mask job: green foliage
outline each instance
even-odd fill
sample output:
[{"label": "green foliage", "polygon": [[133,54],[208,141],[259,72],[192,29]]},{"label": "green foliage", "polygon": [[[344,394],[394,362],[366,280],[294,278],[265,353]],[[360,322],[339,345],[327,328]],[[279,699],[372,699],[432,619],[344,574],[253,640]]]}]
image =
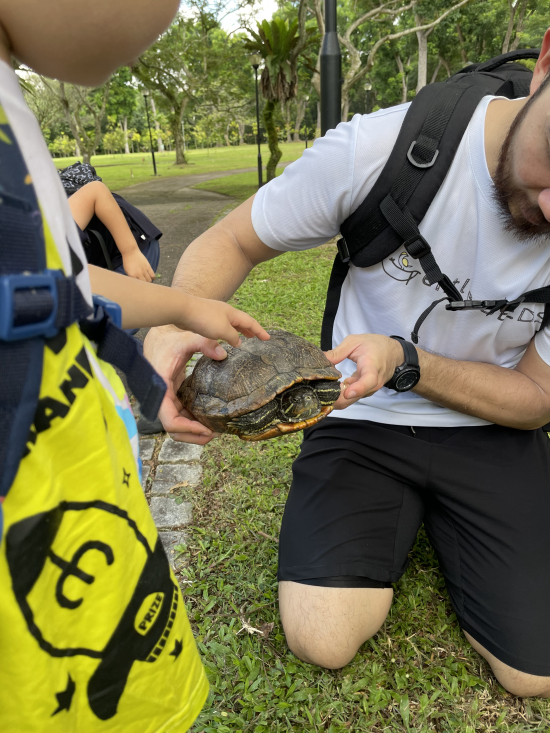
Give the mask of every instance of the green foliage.
[{"label": "green foliage", "polygon": [[298,20],[289,23],[281,18],[276,17],[270,22],[264,19],[257,27],[258,32],[250,31],[252,38],[245,42],[244,46],[248,51],[259,54],[264,60],[265,64],[261,77],[261,89],[263,97],[270,101],[285,102],[295,96],[297,79],[291,65],[291,55],[299,40],[297,35],[298,27]]},{"label": "green foliage", "polygon": [[75,154],[75,140],[64,134],[59,136],[52,142],[48,144],[48,148],[54,156],[69,157]]}]

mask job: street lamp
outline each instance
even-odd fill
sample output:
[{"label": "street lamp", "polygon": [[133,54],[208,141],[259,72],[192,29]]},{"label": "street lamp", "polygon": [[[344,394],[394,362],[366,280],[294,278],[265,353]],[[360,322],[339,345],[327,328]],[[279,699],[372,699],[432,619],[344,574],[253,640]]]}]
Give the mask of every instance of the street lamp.
[{"label": "street lamp", "polygon": [[[307,150],[308,146],[308,130],[307,126],[304,125],[305,131],[305,147]],[[307,104],[309,100],[309,96],[308,94],[305,98],[306,102],[306,112],[307,110]]]},{"label": "street lamp", "polygon": [[320,54],[321,90],[321,135],[324,136],[327,130],[335,128],[341,120],[341,53],[339,45],[337,29],[337,15],[336,0],[325,0],[325,33]]},{"label": "street lamp", "polygon": [[369,114],[369,92],[372,88],[372,84],[370,82],[366,82],[368,83],[365,83],[364,88],[366,92],[366,114]]},{"label": "street lamp", "polygon": [[157,176],[157,171],[156,164],[153,147],[152,136],[150,122],[148,104],[149,91],[145,90],[144,89],[143,93],[145,104],[149,133],[151,149],[154,172],[154,175]]},{"label": "street lamp", "polygon": [[258,54],[252,54],[250,57],[250,62],[255,72],[256,109],[257,125],[257,133],[256,137],[258,149],[258,188],[262,187],[263,183],[262,174],[262,163],[260,141],[260,130],[259,107],[258,78],[258,69],[263,58]]}]

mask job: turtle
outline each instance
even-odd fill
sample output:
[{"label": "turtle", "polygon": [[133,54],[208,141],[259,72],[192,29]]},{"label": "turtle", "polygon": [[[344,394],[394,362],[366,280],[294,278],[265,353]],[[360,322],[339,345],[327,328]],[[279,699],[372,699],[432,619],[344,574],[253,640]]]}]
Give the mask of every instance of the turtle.
[{"label": "turtle", "polygon": [[271,338],[267,341],[243,337],[239,348],[223,343],[228,357],[221,362],[202,355],[191,375],[185,379],[178,391],[178,397],[185,408],[200,422],[215,432],[233,434],[246,441],[266,440],[310,427],[328,415],[340,394],[339,372],[320,349],[303,338],[283,330],[268,329]]}]

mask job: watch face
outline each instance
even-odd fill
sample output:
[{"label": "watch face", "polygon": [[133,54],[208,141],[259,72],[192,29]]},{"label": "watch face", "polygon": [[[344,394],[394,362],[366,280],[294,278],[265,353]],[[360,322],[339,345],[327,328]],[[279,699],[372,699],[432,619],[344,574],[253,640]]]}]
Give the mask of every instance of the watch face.
[{"label": "watch face", "polygon": [[410,369],[398,375],[395,381],[395,387],[396,391],[402,392],[407,391],[411,389],[418,383],[420,376],[419,372],[414,369]]}]

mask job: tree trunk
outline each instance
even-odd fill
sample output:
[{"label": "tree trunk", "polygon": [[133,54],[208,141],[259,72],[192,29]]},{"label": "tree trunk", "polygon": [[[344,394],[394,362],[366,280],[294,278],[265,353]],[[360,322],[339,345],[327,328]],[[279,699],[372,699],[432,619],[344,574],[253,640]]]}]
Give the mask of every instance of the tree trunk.
[{"label": "tree trunk", "polygon": [[228,148],[230,146],[229,133],[229,129],[230,125],[228,124],[226,128],[223,136],[224,136],[225,144]]},{"label": "tree trunk", "polygon": [[342,89],[342,106],[341,121],[346,122],[348,121],[349,109],[349,91],[346,89]]},{"label": "tree trunk", "polygon": [[291,133],[291,114],[290,110],[291,100],[289,99],[285,103],[281,103],[282,112],[285,120],[286,134],[286,142],[288,143],[292,142]]},{"label": "tree trunk", "polygon": [[[401,103],[403,104],[407,102],[408,90],[408,74],[405,73],[405,69],[401,58],[399,54],[395,54],[395,58],[399,71],[401,75],[402,89],[402,96]],[[408,67],[410,63],[410,58],[407,65]]]},{"label": "tree trunk", "polygon": [[508,52],[511,38],[513,30],[516,12],[519,4],[521,0],[515,0],[515,4],[510,0],[508,0],[509,10],[509,18],[508,25],[501,52],[504,53]]},{"label": "tree trunk", "polygon": [[465,66],[468,62],[467,54],[465,48],[465,41],[461,27],[459,23],[456,24],[457,33],[459,40],[461,48],[461,54],[462,62]]},{"label": "tree trunk", "polygon": [[184,143],[182,127],[182,122],[188,99],[184,98],[179,104],[179,113],[174,106],[172,112],[170,115],[170,124],[173,137],[176,154],[176,158],[175,165],[182,165],[187,163],[184,148]]},{"label": "tree trunk", "polygon": [[307,101],[306,97],[300,97],[296,103],[296,115],[293,134],[293,142],[299,142],[300,140],[299,134],[302,123],[304,119],[307,106]]},{"label": "tree trunk", "polygon": [[125,146],[125,153],[128,154],[130,153],[128,138],[128,133],[127,116],[125,115],[123,119],[124,142]]},{"label": "tree trunk", "polygon": [[321,115],[320,100],[317,104],[317,114],[316,133],[316,137],[319,137],[321,133]]},{"label": "tree trunk", "polygon": [[156,116],[157,115],[154,100],[152,94],[150,98],[151,100],[151,107],[154,120],[155,128],[157,135],[157,148],[159,152],[164,151],[164,147],[162,139],[160,135],[160,126]]},{"label": "tree trunk", "polygon": [[515,38],[513,42],[510,47],[510,51],[516,51],[519,45],[521,38],[521,34],[524,25],[527,6],[527,0],[523,0],[517,22],[515,34]]},{"label": "tree trunk", "polygon": [[237,120],[238,131],[239,137],[239,145],[243,145],[245,144],[244,140],[245,124],[242,120]]},{"label": "tree trunk", "polygon": [[439,58],[438,63],[435,69],[430,82],[432,84],[436,82],[439,71],[442,65],[442,63],[441,58]]},{"label": "tree trunk", "polygon": [[[416,35],[418,40],[418,71],[416,93],[418,94],[420,90],[427,85],[428,46],[428,38],[432,31],[432,29],[425,31],[416,31]],[[422,25],[422,21],[417,13],[415,13],[415,24],[418,26]]]},{"label": "tree trunk", "polygon": [[275,102],[271,101],[267,101],[264,108],[263,115],[268,140],[268,144],[270,152],[270,157],[266,167],[267,177],[268,182],[274,178],[277,165],[282,155],[282,153],[278,145],[278,136],[273,117],[274,117]]},{"label": "tree trunk", "polygon": [[[81,152],[78,134],[78,132],[77,131],[77,136],[75,139],[75,153],[76,157],[81,157]],[[75,127],[76,129],[76,124]]]}]

